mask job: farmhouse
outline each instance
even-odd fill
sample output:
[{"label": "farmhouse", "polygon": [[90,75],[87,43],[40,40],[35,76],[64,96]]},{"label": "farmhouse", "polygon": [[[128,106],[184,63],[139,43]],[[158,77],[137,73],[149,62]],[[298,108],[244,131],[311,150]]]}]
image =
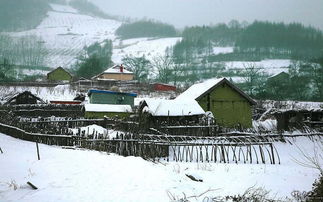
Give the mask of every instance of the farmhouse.
[{"label": "farmhouse", "polygon": [[201,83],[193,85],[175,99],[178,100],[193,99],[197,101],[202,108],[206,111],[211,111],[215,118],[216,123],[221,126],[230,128],[235,127],[249,128],[252,127],[252,105],[256,104],[254,100],[225,78],[220,78],[218,79],[211,79]]},{"label": "farmhouse", "polygon": [[122,81],[133,80],[134,76],[133,72],[130,71],[124,68],[125,67],[121,64],[122,65],[116,65],[106,70],[100,74],[93,77],[92,79],[97,80],[120,80]]},{"label": "farmhouse", "polygon": [[72,81],[73,78],[72,75],[63,68],[61,67],[59,67],[55,69],[47,74],[47,80],[50,81]]},{"label": "farmhouse", "polygon": [[85,104],[84,107],[84,117],[87,118],[97,118],[112,117],[118,116],[119,118],[123,118],[129,116],[132,111],[132,107],[129,105],[123,105],[105,104]]},{"label": "farmhouse", "polygon": [[31,104],[46,103],[43,100],[33,94],[29,91],[25,91],[21,93],[19,93],[17,94],[8,99],[8,101],[4,104],[15,105],[27,104]]},{"label": "farmhouse", "polygon": [[112,91],[101,90],[97,90],[91,89],[93,90],[89,90],[88,94],[90,103],[93,104],[108,104],[127,105],[134,106],[134,98],[138,95],[134,93],[128,93]]}]

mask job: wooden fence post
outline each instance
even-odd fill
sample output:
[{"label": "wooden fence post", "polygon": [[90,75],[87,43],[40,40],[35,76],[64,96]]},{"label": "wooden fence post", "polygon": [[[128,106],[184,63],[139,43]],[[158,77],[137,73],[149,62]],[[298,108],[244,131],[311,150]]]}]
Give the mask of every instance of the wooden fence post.
[{"label": "wooden fence post", "polygon": [[37,151],[38,160],[40,160],[40,156],[39,151],[38,141],[36,141],[36,145]]}]

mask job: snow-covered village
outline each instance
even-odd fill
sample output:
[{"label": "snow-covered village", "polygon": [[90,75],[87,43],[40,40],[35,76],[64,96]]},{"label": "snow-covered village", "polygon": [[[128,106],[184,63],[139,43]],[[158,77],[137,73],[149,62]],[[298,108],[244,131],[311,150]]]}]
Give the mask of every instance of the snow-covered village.
[{"label": "snow-covered village", "polygon": [[210,202],[323,201],[323,13],[323,2],[319,0],[274,0],[270,1],[202,0],[143,0],[139,1],[125,0],[0,0],[0,202],[42,202],[46,201],[80,202],[131,201]]}]

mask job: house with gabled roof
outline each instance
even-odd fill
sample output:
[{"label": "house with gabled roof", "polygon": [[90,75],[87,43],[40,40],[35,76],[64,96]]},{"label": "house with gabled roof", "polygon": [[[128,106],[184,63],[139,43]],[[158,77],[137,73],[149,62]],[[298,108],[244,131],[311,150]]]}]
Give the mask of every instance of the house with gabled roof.
[{"label": "house with gabled roof", "polygon": [[7,100],[5,104],[12,105],[30,104],[44,104],[45,102],[40,98],[33,94],[29,91],[23,91],[25,92],[18,93],[14,95]]},{"label": "house with gabled roof", "polygon": [[109,68],[103,72],[98,75],[95,76],[91,78],[97,80],[119,80],[123,81],[132,80],[134,79],[134,73],[128,70],[121,64],[122,65],[116,65],[110,68]]},{"label": "house with gabled roof", "polygon": [[176,100],[182,100],[193,99],[197,101],[202,108],[206,111],[211,111],[215,119],[216,123],[220,126],[231,128],[238,127],[244,128],[248,128],[252,127],[252,106],[257,103],[249,96],[228,80],[225,78],[219,78],[217,79],[211,79],[194,85],[189,88],[177,97]]},{"label": "house with gabled roof", "polygon": [[62,67],[58,67],[47,74],[47,80],[50,81],[71,81],[73,80],[73,76],[67,71],[63,68]]}]

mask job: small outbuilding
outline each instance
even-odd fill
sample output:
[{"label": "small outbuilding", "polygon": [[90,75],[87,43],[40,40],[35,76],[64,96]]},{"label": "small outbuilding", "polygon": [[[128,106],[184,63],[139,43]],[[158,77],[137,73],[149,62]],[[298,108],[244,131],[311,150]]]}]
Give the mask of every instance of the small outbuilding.
[{"label": "small outbuilding", "polygon": [[88,94],[90,103],[93,104],[110,104],[123,105],[127,105],[134,106],[134,98],[138,95],[135,93],[130,93],[111,91],[101,90],[97,90],[91,89],[93,90],[89,90]]},{"label": "small outbuilding", "polygon": [[191,99],[189,100],[174,100],[152,99],[146,99],[141,101],[139,107],[139,113],[142,121],[146,123],[150,127],[159,126],[163,124],[168,125],[185,125],[189,123],[198,123],[200,118],[206,113],[202,108],[196,101]]},{"label": "small outbuilding", "polygon": [[50,81],[71,81],[73,80],[73,76],[67,71],[63,68],[61,67],[59,67],[55,69],[47,74],[47,80]]},{"label": "small outbuilding", "polygon": [[12,105],[32,104],[41,104],[45,103],[44,101],[35,95],[33,94],[29,91],[24,91],[24,92],[17,94],[13,96],[9,99],[8,100],[5,104]]},{"label": "small outbuilding", "polygon": [[304,129],[304,127],[308,127],[318,129],[323,131],[323,102],[307,102],[287,101],[283,101],[271,108],[271,114],[276,118],[277,122],[277,131],[287,131],[297,129]]},{"label": "small outbuilding", "polygon": [[124,81],[133,80],[134,78],[134,73],[128,70],[121,64],[122,65],[116,65],[110,68],[109,68],[103,72],[96,76],[92,77],[92,79],[97,80],[119,80]]},{"label": "small outbuilding", "polygon": [[192,99],[197,101],[202,108],[206,111],[211,111],[213,114],[216,122],[219,126],[231,128],[237,127],[246,128],[252,128],[252,106],[257,103],[249,96],[228,80],[225,78],[220,78],[218,79],[211,79],[204,82],[193,85],[177,97],[176,100],[188,100]]},{"label": "small outbuilding", "polygon": [[115,117],[124,118],[129,116],[133,111],[132,112],[132,107],[129,105],[124,105],[104,104],[85,104],[84,107],[84,117],[87,118],[94,118]]}]

